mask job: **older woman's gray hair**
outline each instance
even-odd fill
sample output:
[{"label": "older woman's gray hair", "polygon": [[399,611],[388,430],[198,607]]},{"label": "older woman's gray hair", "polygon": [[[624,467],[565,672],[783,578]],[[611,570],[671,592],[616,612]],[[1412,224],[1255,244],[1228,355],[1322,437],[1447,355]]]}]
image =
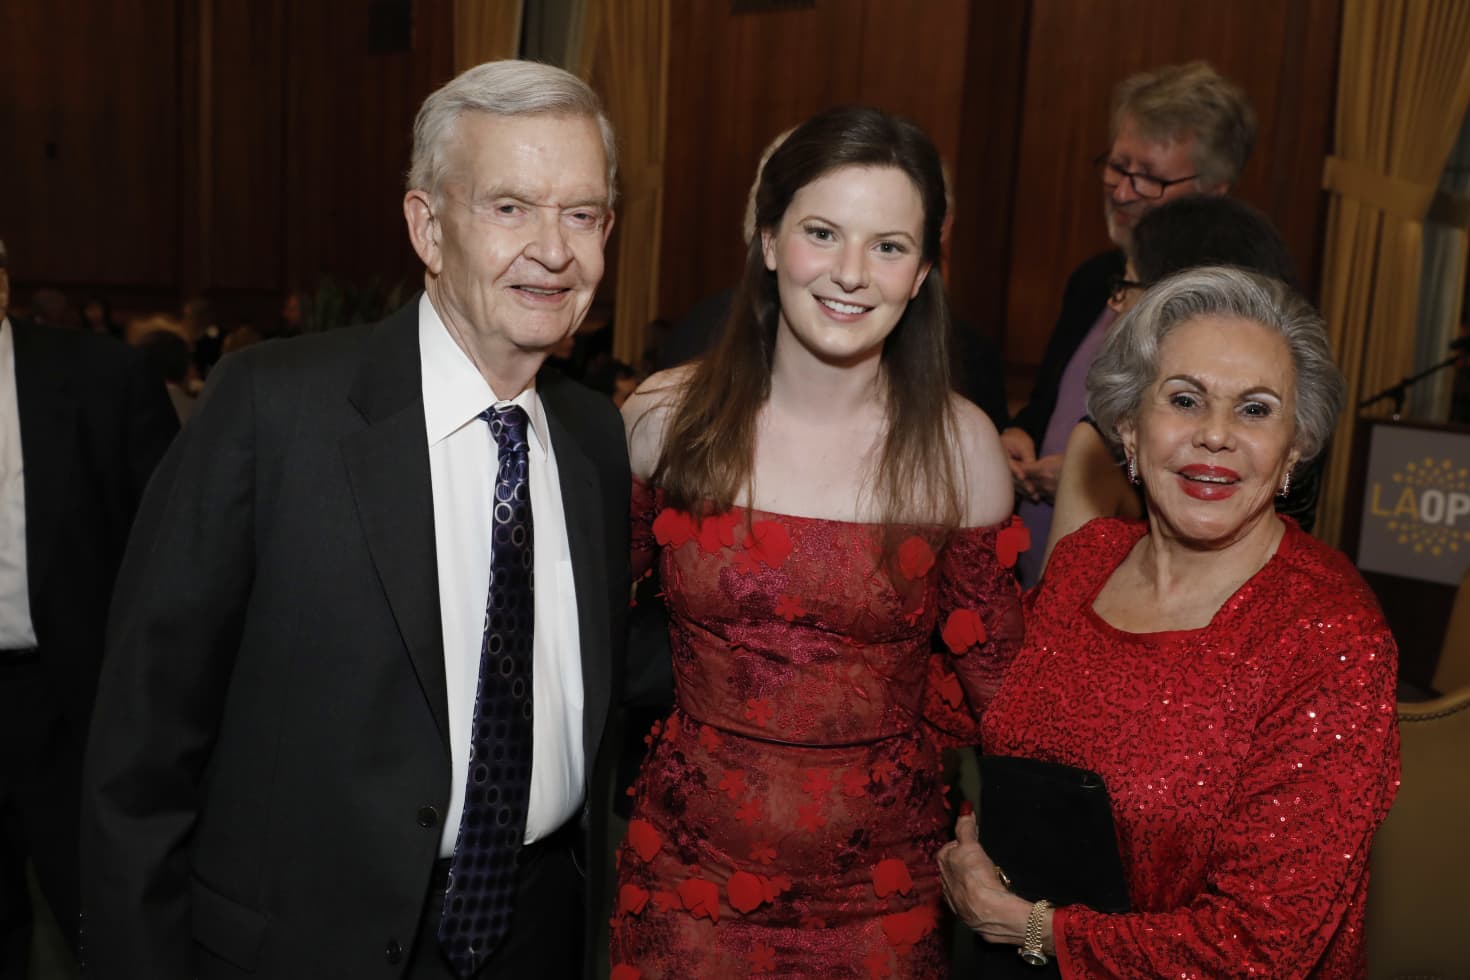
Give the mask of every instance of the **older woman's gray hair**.
[{"label": "older woman's gray hair", "polygon": [[1164,338],[1175,328],[1202,317],[1225,317],[1251,320],[1280,334],[1287,344],[1295,371],[1295,446],[1303,463],[1315,457],[1324,447],[1345,401],[1345,382],[1333,360],[1323,320],[1309,303],[1280,281],[1232,267],[1206,267],[1187,270],[1165,279],[1145,293],[1140,302],[1115,325],[1087,375],[1088,410],[1104,437],[1116,445],[1118,424],[1135,418],[1147,390],[1157,380],[1160,348]]},{"label": "older woman's gray hair", "polygon": [[409,190],[423,190],[437,201],[445,169],[445,148],[452,136],[455,121],[462,112],[473,111],[506,116],[545,114],[594,118],[600,129],[606,162],[606,173],[610,207],[615,196],[617,160],[615,133],[598,96],[584,81],[558,67],[530,61],[505,60],[485,63],[466,70],[426,98],[415,119],[411,166],[406,179]]}]

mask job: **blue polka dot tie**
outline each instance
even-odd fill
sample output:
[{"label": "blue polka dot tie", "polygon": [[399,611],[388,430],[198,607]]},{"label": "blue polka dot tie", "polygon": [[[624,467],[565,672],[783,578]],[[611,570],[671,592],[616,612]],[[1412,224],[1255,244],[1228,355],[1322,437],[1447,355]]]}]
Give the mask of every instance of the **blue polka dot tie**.
[{"label": "blue polka dot tie", "polygon": [[492,523],[491,570],[473,721],[465,800],[438,932],[439,943],[459,976],[470,977],[495,950],[509,929],[515,889],[516,857],[524,839],[532,768],[533,541],[528,466],[529,416],[516,404],[488,409],[479,416],[486,421],[499,450]]}]

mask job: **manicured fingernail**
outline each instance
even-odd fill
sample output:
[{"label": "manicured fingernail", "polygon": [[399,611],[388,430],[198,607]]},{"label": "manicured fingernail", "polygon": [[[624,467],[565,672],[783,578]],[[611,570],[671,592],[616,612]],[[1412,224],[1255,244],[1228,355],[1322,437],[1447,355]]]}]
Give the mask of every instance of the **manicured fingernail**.
[{"label": "manicured fingernail", "polygon": [[967,800],[960,802],[958,809],[958,815],[962,817],[974,815],[973,805]]}]

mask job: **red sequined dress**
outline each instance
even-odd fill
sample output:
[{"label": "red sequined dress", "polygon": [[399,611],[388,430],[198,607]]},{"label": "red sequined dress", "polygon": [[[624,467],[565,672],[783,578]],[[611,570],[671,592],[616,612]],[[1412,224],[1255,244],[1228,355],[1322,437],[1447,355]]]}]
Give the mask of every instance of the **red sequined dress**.
[{"label": "red sequined dress", "polygon": [[1042,581],[1026,598],[1027,641],[982,722],[986,752],[1059,761],[1100,772],[1107,783],[1134,912],[1109,916],[1078,906],[1058,910],[1053,921],[1063,977],[1344,978],[1365,976],[1363,927],[1370,839],[1389,808],[1397,786],[1396,649],[1374,598],[1344,556],[1305,534],[1290,519],[1276,554],[1201,629],[1139,634],[1114,629],[1091,609],[1102,586],[1147,530],[1143,523],[1105,519],[1092,521],[1057,545]]},{"label": "red sequined dress", "polygon": [[[697,521],[684,512],[659,508],[654,492],[634,482],[634,567],[658,554],[670,621],[677,707],[654,731],[652,750],[638,778],[627,838],[617,854],[619,873],[611,943],[612,980],[764,976],[894,978],[944,976],[948,963],[938,927],[941,898],[934,853],[951,835],[938,765],[940,745],[971,743],[979,736],[974,714],[991,698],[1021,638],[1020,607],[1011,566],[1026,537],[1019,527],[961,529],[942,547],[935,531],[914,527],[889,540],[873,525],[738,510]],[[946,646],[932,643],[940,625]]]}]

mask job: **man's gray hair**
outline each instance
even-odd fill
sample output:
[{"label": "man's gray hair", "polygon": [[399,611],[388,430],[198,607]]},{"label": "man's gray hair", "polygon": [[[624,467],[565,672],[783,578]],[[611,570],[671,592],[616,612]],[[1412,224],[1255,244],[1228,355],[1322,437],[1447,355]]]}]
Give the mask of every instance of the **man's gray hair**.
[{"label": "man's gray hair", "polygon": [[1321,452],[1331,434],[1346,397],[1346,384],[1332,357],[1324,321],[1307,301],[1281,281],[1233,267],[1218,266],[1187,269],[1150,288],[1135,307],[1115,324],[1087,376],[1087,408],[1102,434],[1116,446],[1118,424],[1134,421],[1148,389],[1157,381],[1160,348],[1165,337],[1178,327],[1204,317],[1239,318],[1259,324],[1283,336],[1291,355],[1296,387],[1294,446],[1305,463]]},{"label": "man's gray hair", "polygon": [[608,203],[611,207],[616,191],[617,152],[614,131],[598,96],[585,82],[563,69],[532,61],[506,60],[485,63],[467,70],[427,97],[414,120],[411,166],[407,176],[408,189],[424,191],[437,200],[446,169],[445,148],[452,137],[455,122],[461,113],[471,111],[505,116],[538,115],[580,116],[596,120],[602,137],[609,194]]},{"label": "man's gray hair", "polygon": [[1114,88],[1112,108],[1112,135],[1114,139],[1126,118],[1134,119],[1143,138],[1157,142],[1195,136],[1194,161],[1201,185],[1235,184],[1253,149],[1258,117],[1243,90],[1202,60],[1131,75]]}]

